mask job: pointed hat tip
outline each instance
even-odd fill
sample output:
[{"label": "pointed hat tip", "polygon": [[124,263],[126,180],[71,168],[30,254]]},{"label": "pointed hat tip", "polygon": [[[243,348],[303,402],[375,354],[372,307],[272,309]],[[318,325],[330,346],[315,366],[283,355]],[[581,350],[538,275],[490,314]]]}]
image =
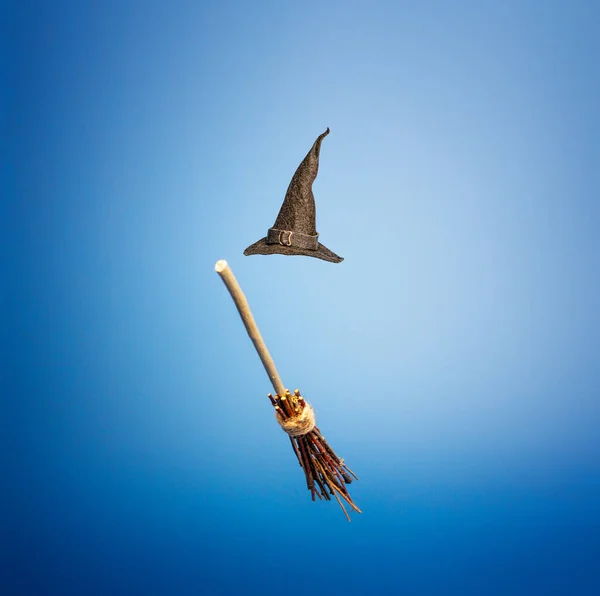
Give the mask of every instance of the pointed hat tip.
[{"label": "pointed hat tip", "polygon": [[320,146],[320,143],[325,137],[329,135],[330,131],[330,129],[331,128],[327,127],[326,131],[320,134],[317,138],[315,142],[317,145],[317,142]]}]

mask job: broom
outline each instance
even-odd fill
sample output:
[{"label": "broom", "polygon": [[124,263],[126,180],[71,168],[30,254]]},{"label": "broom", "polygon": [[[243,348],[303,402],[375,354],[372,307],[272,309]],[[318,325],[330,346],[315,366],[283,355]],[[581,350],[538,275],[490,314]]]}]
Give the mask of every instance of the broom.
[{"label": "broom", "polygon": [[328,443],[316,425],[314,410],[297,389],[292,393],[285,388],[278,374],[274,363],[258,329],[244,294],[226,260],[219,260],[214,267],[225,284],[238,310],[249,336],[255,347],[275,390],[275,396],[269,392],[268,396],[274,408],[277,421],[288,436],[297,459],[305,474],[307,487],[314,502],[316,498],[330,500],[334,496],[349,522],[350,518],[343,501],[358,513],[362,512],[354,503],[347,489],[352,480],[358,478],[337,455]]}]

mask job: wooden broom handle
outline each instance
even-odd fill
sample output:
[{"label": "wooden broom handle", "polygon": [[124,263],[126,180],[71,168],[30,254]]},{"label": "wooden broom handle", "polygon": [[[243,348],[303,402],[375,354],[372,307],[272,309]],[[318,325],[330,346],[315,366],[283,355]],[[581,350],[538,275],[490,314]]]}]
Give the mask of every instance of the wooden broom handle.
[{"label": "wooden broom handle", "polygon": [[215,266],[215,270],[220,276],[228,290],[237,308],[249,336],[252,341],[266,371],[270,379],[276,393],[281,396],[285,395],[285,388],[279,376],[273,360],[263,339],[252,314],[247,300],[233,273],[226,260],[218,260]]}]

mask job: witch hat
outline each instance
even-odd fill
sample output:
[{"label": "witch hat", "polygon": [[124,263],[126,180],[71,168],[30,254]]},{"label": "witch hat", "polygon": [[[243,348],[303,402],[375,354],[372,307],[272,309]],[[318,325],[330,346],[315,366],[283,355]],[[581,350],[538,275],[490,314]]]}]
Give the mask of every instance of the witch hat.
[{"label": "witch hat", "polygon": [[244,251],[244,255],[248,256],[257,254],[266,255],[276,254],[309,256],[336,263],[344,260],[319,242],[316,230],[316,211],[312,185],[317,176],[318,170],[320,149],[323,138],[329,134],[330,130],[328,129],[317,138],[312,147],[296,171],[290,183],[283,203],[273,226],[268,231],[267,236],[251,245]]}]

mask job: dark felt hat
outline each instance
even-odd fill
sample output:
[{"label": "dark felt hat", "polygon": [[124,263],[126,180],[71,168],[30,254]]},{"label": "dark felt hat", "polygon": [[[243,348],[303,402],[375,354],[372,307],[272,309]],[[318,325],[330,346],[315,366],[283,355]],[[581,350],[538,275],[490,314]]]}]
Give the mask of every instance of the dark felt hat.
[{"label": "dark felt hat", "polygon": [[259,254],[264,255],[278,254],[287,255],[301,255],[319,258],[336,264],[344,260],[318,241],[318,234],[316,230],[316,211],[312,185],[317,176],[318,170],[320,149],[323,138],[329,134],[330,130],[328,129],[317,138],[312,147],[294,174],[286,193],[285,198],[274,224],[268,231],[267,236],[248,247],[244,252],[246,256]]}]

